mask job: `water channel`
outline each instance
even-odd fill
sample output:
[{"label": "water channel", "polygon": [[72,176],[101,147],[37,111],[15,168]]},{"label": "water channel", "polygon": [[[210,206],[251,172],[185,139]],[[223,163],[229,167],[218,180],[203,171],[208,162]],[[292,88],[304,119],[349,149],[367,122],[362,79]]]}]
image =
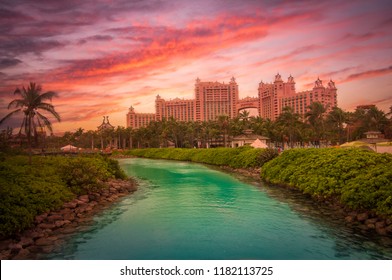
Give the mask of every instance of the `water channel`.
[{"label": "water channel", "polygon": [[61,250],[47,257],[53,259],[110,259],[114,260],[123,259],[298,259],[304,260],[317,259],[392,259],[392,246],[381,238],[365,236],[346,227],[335,214],[296,192],[263,184],[252,179],[226,173],[218,169],[194,163],[144,159],[123,159],[119,162],[127,174],[136,178],[139,184],[139,190],[95,217],[93,225],[89,229],[74,235]]}]

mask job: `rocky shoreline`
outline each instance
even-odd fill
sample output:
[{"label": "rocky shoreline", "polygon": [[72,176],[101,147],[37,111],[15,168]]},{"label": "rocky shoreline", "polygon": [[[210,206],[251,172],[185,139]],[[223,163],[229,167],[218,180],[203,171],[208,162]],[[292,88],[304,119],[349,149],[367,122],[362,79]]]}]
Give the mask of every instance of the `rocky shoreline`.
[{"label": "rocky shoreline", "polygon": [[[347,227],[353,228],[358,230],[362,232],[362,234],[376,234],[382,237],[390,238],[390,243],[392,246],[392,219],[387,217],[383,217],[369,211],[355,211],[345,206],[338,202],[331,199],[327,200],[321,199],[317,202],[326,204],[330,209],[338,213],[342,218]],[[228,167],[221,167],[225,170],[231,172],[235,172],[254,179],[260,180],[260,168],[252,169],[235,169]],[[279,187],[288,187],[283,185]]]},{"label": "rocky shoreline", "polygon": [[137,190],[136,182],[132,180],[124,180],[112,179],[105,183],[107,185],[99,191],[86,195],[82,195],[69,202],[63,204],[60,209],[36,216],[33,227],[11,238],[0,240],[0,260],[12,259],[14,260],[33,259],[40,259],[43,255],[51,253],[61,246],[72,234],[86,229],[91,222],[94,215],[101,211],[120,198],[125,196]]}]

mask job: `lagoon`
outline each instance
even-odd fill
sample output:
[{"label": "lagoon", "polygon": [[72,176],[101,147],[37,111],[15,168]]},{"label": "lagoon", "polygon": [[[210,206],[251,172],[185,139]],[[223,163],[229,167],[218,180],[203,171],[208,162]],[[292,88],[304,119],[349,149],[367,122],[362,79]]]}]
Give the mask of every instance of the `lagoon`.
[{"label": "lagoon", "polygon": [[76,234],[58,251],[46,257],[50,259],[91,259],[123,260],[130,259],[148,260],[171,259],[181,260],[194,259],[298,259],[303,260],[318,259],[392,259],[392,249],[388,241],[378,237],[365,236],[345,226],[336,214],[296,192],[263,184],[252,179],[223,172],[217,168],[194,163],[163,160],[133,158],[120,160],[120,164],[127,174],[136,178],[139,184],[139,190],[96,216],[92,225],[85,231]]}]

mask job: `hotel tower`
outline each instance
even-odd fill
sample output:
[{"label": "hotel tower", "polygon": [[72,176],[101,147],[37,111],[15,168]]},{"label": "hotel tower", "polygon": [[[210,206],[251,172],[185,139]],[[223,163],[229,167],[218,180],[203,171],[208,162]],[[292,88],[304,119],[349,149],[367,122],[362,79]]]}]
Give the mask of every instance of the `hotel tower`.
[{"label": "hotel tower", "polygon": [[235,119],[241,109],[257,108],[260,117],[267,119],[275,120],[281,113],[284,107],[288,106],[301,115],[305,114],[308,106],[313,102],[321,102],[327,110],[327,112],[337,105],[337,90],[334,82],[331,79],[325,87],[319,77],[315,82],[312,90],[305,91],[296,93],[294,78],[290,75],[286,83],[283,81],[281,75],[277,74],[273,83],[266,83],[260,82],[258,89],[258,97],[247,97],[239,100],[239,94],[238,85],[233,76],[229,83],[209,82],[203,82],[197,77],[194,92],[195,99],[184,99],[176,98],[172,100],[165,100],[157,94],[155,102],[155,113],[136,113],[133,107],[130,108],[126,116],[127,120],[127,127],[138,128],[146,126],[152,121],[160,121],[172,117],[179,121],[205,121],[214,120],[221,115],[225,115]]}]

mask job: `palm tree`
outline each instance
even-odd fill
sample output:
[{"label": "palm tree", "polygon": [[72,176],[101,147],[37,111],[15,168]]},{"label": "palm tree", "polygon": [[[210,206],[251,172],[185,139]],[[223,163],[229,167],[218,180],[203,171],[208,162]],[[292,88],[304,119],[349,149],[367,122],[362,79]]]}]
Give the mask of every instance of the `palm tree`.
[{"label": "palm tree", "polygon": [[328,114],[326,117],[326,122],[329,128],[328,130],[330,134],[330,137],[333,142],[337,142],[340,144],[342,144],[344,140],[344,125],[347,124],[347,115],[342,109],[338,107],[334,107]]},{"label": "palm tree", "polygon": [[27,89],[24,86],[21,91],[18,87],[14,92],[14,95],[20,96],[20,98],[15,99],[9,103],[8,108],[17,108],[17,109],[8,114],[0,120],[0,124],[15,114],[22,112],[24,115],[19,132],[19,136],[23,130],[27,136],[29,151],[29,162],[31,165],[32,145],[32,136],[37,136],[37,127],[47,127],[51,133],[52,131],[52,124],[46,116],[42,115],[40,111],[47,111],[59,121],[61,121],[59,114],[55,110],[54,106],[46,101],[52,101],[52,98],[56,96],[56,93],[52,91],[41,93],[42,87],[31,81]]},{"label": "palm tree", "polygon": [[326,111],[326,109],[322,103],[317,102],[313,102],[307,107],[308,111],[305,113],[305,117],[312,128],[314,132],[314,138],[318,143],[321,138],[323,138],[324,130],[324,114]]}]

